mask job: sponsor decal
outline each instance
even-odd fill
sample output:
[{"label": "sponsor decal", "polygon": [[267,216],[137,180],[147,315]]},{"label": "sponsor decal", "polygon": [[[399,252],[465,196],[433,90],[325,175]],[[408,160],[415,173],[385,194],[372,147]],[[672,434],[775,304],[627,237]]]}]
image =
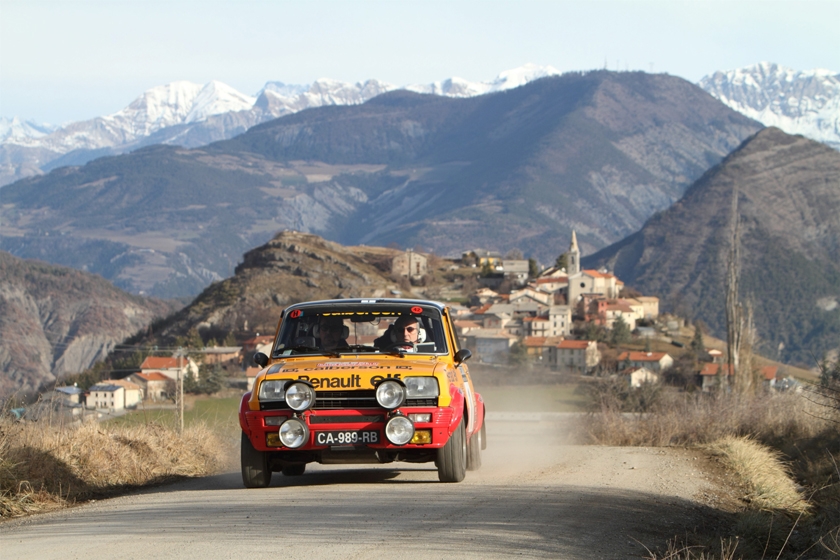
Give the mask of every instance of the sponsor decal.
[{"label": "sponsor decal", "polygon": [[306,381],[312,384],[314,389],[336,389],[361,388],[361,382],[360,375],[354,374],[346,378],[336,377],[311,377],[307,375],[302,375],[298,377],[299,380]]},{"label": "sponsor decal", "polygon": [[378,364],[375,362],[328,362],[324,363],[316,364],[316,367],[323,368],[344,368],[351,367],[355,368],[358,367],[365,368],[374,367],[378,367]]},{"label": "sponsor decal", "polygon": [[387,379],[401,379],[401,374],[398,373],[393,375],[389,374],[383,377],[384,376],[379,375],[372,377],[370,381],[372,385],[376,386],[383,381]]}]

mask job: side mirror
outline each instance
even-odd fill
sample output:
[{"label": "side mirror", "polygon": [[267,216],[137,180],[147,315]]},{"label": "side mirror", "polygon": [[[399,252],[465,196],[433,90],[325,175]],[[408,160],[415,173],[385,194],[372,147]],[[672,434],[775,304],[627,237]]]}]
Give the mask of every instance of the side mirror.
[{"label": "side mirror", "polygon": [[267,355],[261,352],[257,352],[254,356],[254,362],[261,367],[265,367],[268,365],[269,359]]},{"label": "side mirror", "polygon": [[471,351],[465,348],[464,348],[455,353],[454,359],[456,363],[460,363],[464,362],[472,356]]}]

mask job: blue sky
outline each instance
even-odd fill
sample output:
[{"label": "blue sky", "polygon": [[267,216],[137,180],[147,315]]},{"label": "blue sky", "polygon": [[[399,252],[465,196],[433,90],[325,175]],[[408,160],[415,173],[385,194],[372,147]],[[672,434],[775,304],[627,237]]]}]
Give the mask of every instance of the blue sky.
[{"label": "blue sky", "polygon": [[457,75],[470,80],[490,80],[501,71],[529,62],[553,66],[562,71],[601,68],[665,72],[695,81],[714,71],[742,67],[766,60],[797,69],[826,68],[840,72],[840,0],[706,0],[549,2],[529,0],[505,1],[305,1],[123,0],[0,0],[0,116],[18,116],[43,122],[60,123],[112,113],[124,107],[146,89],[179,79],[205,83],[214,78],[252,95],[267,81],[306,83],[324,77],[356,82],[374,77],[394,84],[425,83]]}]

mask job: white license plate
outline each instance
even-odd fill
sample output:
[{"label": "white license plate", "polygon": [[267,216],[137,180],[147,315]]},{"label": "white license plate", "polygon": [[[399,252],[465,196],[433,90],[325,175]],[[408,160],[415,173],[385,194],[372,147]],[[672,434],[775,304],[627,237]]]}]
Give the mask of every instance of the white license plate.
[{"label": "white license plate", "polygon": [[316,445],[362,445],[379,443],[380,439],[380,435],[378,431],[370,430],[345,430],[343,431],[320,431],[315,433],[315,441]]}]

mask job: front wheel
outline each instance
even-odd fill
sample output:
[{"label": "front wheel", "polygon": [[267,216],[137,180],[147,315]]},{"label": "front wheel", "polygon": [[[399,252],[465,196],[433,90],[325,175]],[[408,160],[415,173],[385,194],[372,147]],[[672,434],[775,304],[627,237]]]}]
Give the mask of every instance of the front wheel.
[{"label": "front wheel", "polygon": [[264,488],[269,486],[271,480],[272,474],[268,464],[268,454],[257,450],[253,446],[248,436],[243,432],[241,435],[241,469],[243,482],[246,488]]},{"label": "front wheel", "polygon": [[437,452],[436,465],[438,469],[438,474],[440,482],[460,482],[465,478],[467,457],[467,447],[463,417],[458,426],[451,436],[448,442],[441,448]]}]

